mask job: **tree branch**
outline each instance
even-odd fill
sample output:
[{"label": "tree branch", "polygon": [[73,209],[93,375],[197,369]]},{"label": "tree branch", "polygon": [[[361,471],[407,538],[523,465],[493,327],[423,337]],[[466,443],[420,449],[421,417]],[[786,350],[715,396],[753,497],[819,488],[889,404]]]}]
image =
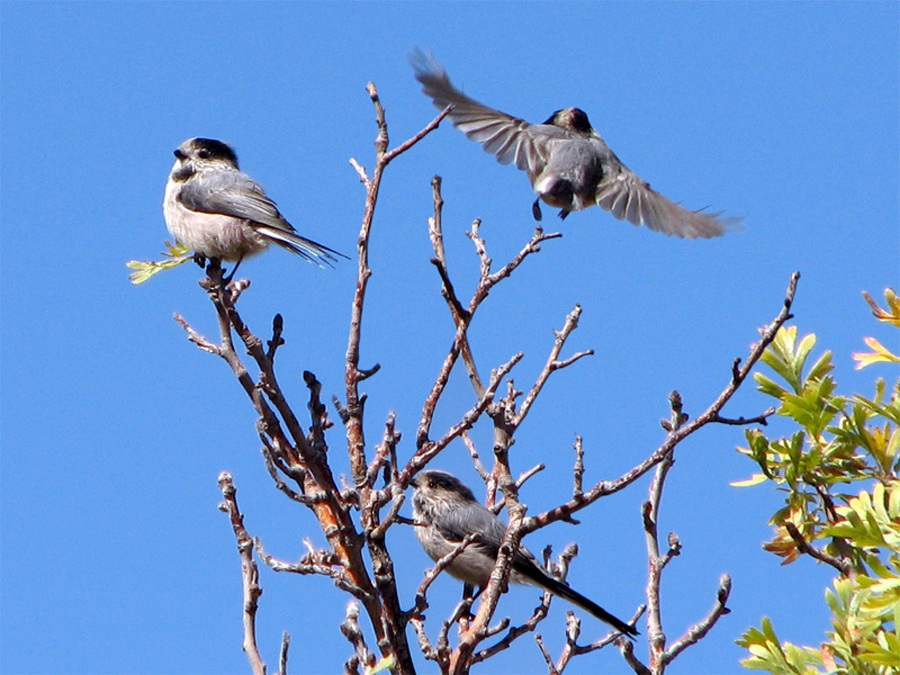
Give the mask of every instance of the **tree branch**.
[{"label": "tree branch", "polygon": [[254,543],[244,527],[243,518],[238,507],[235,488],[231,474],[222,471],[217,481],[224,500],[218,508],[229,516],[234,532],[241,559],[243,598],[243,626],[244,630],[243,649],[246,654],[254,675],[265,675],[266,667],[262,659],[257,645],[255,620],[258,607],[258,600],[262,592],[259,582],[259,571],[252,555]]}]

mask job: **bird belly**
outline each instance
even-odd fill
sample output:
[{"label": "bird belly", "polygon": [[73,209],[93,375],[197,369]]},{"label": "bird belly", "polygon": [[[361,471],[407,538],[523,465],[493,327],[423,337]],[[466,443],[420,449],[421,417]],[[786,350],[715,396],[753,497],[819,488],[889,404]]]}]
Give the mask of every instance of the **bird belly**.
[{"label": "bird belly", "polygon": [[[482,587],[487,584],[494,566],[495,561],[477,550],[471,544],[457,556],[444,570],[454,578],[477,587]],[[436,561],[456,550],[457,544],[447,540],[432,527],[425,527],[421,526],[415,528],[416,535],[424,550],[432,560]]]},{"label": "bird belly", "polygon": [[260,252],[267,247],[268,242],[254,230],[249,221],[222,214],[205,213],[191,210],[175,200],[166,199],[164,211],[168,229],[179,243],[203,256],[233,262]]},{"label": "bird belly", "polygon": [[584,192],[579,192],[577,184],[572,181],[554,174],[545,172],[534,182],[533,187],[538,197],[550,206],[570,211],[576,211],[584,209],[593,204],[593,196]]}]

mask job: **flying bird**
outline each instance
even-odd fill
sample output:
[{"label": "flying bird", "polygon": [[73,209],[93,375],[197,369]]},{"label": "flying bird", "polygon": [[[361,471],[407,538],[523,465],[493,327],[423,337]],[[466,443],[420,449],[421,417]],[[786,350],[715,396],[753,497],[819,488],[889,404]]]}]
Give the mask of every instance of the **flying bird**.
[{"label": "flying bird", "polygon": [[[482,589],[486,586],[495,565],[507,526],[491,511],[476,500],[471,490],[452,474],[436,470],[428,470],[420,473],[411,481],[414,491],[412,500],[416,535],[425,552],[436,561],[455,550],[466,537],[474,532],[477,536],[445,569],[452,577]],[[520,546],[512,558],[510,579],[513,583],[533,585],[573,603],[627,636],[639,635],[634,627],[611,614],[592,601],[550,575],[524,546]]]},{"label": "flying bird", "polygon": [[455,88],[446,71],[432,56],[416,49],[409,58],[417,79],[423,86],[423,91],[439,110],[454,105],[448,116],[453,124],[495,157],[502,164],[514,163],[517,168],[526,172],[537,196],[532,208],[535,220],[542,220],[540,201],[560,209],[559,216],[564,220],[571,211],[578,211],[596,204],[619,219],[682,238],[709,238],[719,236],[739,222],[741,218],[720,218],[721,213],[688,210],[652,189],[649,184],[624,165],[591,125],[585,112],[577,108],[567,108],[554,112],[543,124],[533,124],[482,104]]},{"label": "flying bird", "polygon": [[274,243],[320,266],[337,261],[336,256],[347,257],[334,250],[300,235],[283,216],[260,184],[239,169],[237,156],[232,148],[222,141],[204,138],[191,138],[182,143],[174,152],[175,160],[166,186],[163,209],[168,229],[179,243],[195,252],[195,257],[202,265],[207,258],[236,263],[232,277],[242,259],[261,252]]}]

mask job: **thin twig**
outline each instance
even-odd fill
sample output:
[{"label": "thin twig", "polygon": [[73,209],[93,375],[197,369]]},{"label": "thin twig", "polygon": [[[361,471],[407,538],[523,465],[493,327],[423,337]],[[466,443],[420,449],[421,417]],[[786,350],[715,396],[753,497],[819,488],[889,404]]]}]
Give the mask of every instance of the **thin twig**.
[{"label": "thin twig", "polygon": [[282,639],[279,657],[279,675],[288,675],[287,666],[288,655],[290,644],[290,634],[285,630],[282,635]]},{"label": "thin twig", "polygon": [[341,625],[341,631],[354,648],[354,655],[345,664],[345,670],[356,672],[355,664],[362,664],[365,671],[371,670],[375,663],[375,657],[369,649],[367,645],[359,623],[359,605],[355,602],[349,602],[346,608],[345,620]]},{"label": "thin twig", "polygon": [[258,600],[262,592],[259,582],[259,571],[252,554],[254,546],[254,542],[245,529],[242,515],[237,504],[236,491],[231,474],[222,471],[218,478],[218,484],[223,496],[224,500],[219,506],[220,510],[228,514],[232,525],[241,559],[243,598],[243,624],[244,632],[243,647],[254,675],[266,675],[266,666],[262,659],[257,645],[255,620],[258,607]]},{"label": "thin twig", "polygon": [[579,352],[567,359],[560,361],[559,355],[569,336],[577,327],[582,310],[577,304],[567,316],[563,329],[559,331],[554,331],[554,344],[546,362],[533,386],[522,402],[519,409],[512,422],[513,426],[519,426],[524,420],[549,377],[552,372],[567,367],[584,356],[593,355],[595,351],[589,350]]},{"label": "thin twig", "polygon": [[522,526],[527,534],[554,522],[570,518],[573,513],[586,507],[600,498],[619,491],[632,484],[660,462],[684,439],[713,421],[748,376],[756,363],[774,339],[779,328],[793,316],[790,312],[800,274],[795,272],[791,277],[782,308],[770,324],[760,330],[760,341],[751,346],[747,360],[742,367],[736,369],[736,373],[713,402],[701,414],[668,433],[664,441],[654,452],[618,478],[610,481],[599,481],[589,490],[574,497],[566,503],[548,511],[526,519]]},{"label": "thin twig", "polygon": [[677,640],[661,654],[659,663],[662,667],[671,662],[683,651],[688,647],[695,644],[707,634],[716,623],[720,617],[730,612],[726,605],[731,591],[731,578],[726,574],[721,577],[714,605],[704,618],[689,628],[684,635]]},{"label": "thin twig", "polygon": [[843,576],[847,576],[848,568],[852,568],[852,563],[847,559],[836,558],[813,546],[804,538],[802,534],[792,522],[785,522],[784,526],[800,551],[820,561],[833,567],[840,572]]},{"label": "thin twig", "polygon": [[580,496],[583,492],[583,480],[585,468],[584,465],[584,457],[583,440],[581,436],[576,435],[575,440],[574,449],[576,457],[573,469],[573,496]]}]

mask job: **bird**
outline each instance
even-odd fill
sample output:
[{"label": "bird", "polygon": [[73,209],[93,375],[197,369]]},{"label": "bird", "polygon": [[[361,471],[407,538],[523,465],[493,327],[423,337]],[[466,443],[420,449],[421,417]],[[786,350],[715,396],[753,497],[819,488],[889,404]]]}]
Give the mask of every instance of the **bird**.
[{"label": "bird", "polygon": [[593,127],[584,111],[574,107],[557,110],[543,124],[534,124],[482,104],[463,93],[453,85],[446,71],[432,56],[417,48],[408,56],[416,77],[438,110],[454,105],[447,116],[454,125],[496,158],[502,164],[514,163],[517,168],[526,172],[537,196],[532,207],[534,220],[542,220],[541,201],[560,210],[559,217],[564,220],[570,212],[583,210],[595,204],[610,212],[615,218],[681,238],[710,238],[720,236],[740,222],[742,218],[721,218],[721,213],[689,210],[663,196],[621,162]]},{"label": "bird", "polygon": [[206,259],[235,262],[231,277],[243,259],[261,252],[274,243],[321,267],[337,261],[337,256],[347,258],[343,254],[298,234],[293,226],[283,216],[260,184],[239,169],[238,158],[232,147],[219,140],[196,137],[185,141],[174,151],[175,161],[166,184],[163,208],[167,228],[179,244],[193,251],[198,264],[204,265]]},{"label": "bird", "polygon": [[[507,529],[505,524],[491,511],[476,500],[471,490],[454,475],[441,470],[425,470],[410,480],[414,490],[412,501],[417,539],[429,557],[436,561],[455,550],[468,535],[476,534],[475,538],[445,569],[454,578],[481,589],[487,585],[496,562],[499,550]],[[548,573],[524,546],[520,546],[512,558],[510,578],[513,583],[534,585],[572,603],[629,637],[638,635],[637,630]]]}]

